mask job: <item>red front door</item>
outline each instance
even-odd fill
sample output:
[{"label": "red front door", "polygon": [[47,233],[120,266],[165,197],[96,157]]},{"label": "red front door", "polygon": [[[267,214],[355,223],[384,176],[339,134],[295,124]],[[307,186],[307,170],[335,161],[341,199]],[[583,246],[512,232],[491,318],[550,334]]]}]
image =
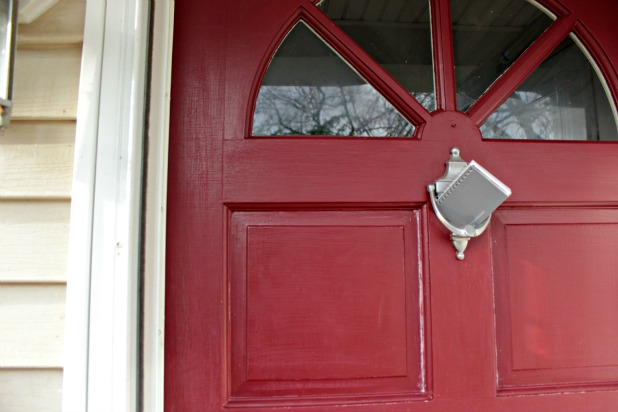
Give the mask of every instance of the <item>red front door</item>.
[{"label": "red front door", "polygon": [[[268,412],[292,407],[298,411],[607,411],[618,408],[618,218],[618,145],[611,142],[524,141],[482,138],[479,127],[572,31],[584,43],[617,97],[616,6],[594,1],[542,1],[558,18],[465,113],[457,110],[449,0],[433,0],[431,6],[436,111],[429,112],[309,0],[180,1],[176,3],[170,152],[166,308],[165,398],[167,411],[215,411],[230,408]],[[394,106],[416,129],[410,138],[314,137],[251,137],[253,108],[264,72],[279,43],[300,19]],[[508,202],[495,213],[488,232],[470,242],[464,261],[457,261],[448,233],[431,211],[426,186],[444,174],[444,164],[455,145],[465,160],[475,160],[513,189]]]}]

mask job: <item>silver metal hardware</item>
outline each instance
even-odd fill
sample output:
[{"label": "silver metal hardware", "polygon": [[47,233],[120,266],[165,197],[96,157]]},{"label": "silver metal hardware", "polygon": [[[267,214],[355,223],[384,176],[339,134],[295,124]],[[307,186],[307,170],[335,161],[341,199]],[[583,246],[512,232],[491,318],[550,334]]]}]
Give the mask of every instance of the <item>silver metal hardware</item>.
[{"label": "silver metal hardware", "polygon": [[434,183],[427,186],[434,212],[440,221],[451,233],[450,238],[456,250],[456,256],[458,260],[464,260],[464,252],[470,238],[481,235],[489,225],[492,212],[510,196],[511,190],[481,166],[474,161],[467,163],[461,158],[459,149],[455,147],[451,151],[451,157],[446,163],[446,173]]},{"label": "silver metal hardware", "polygon": [[18,20],[18,0],[0,0],[0,130],[9,126],[13,102],[12,92],[13,84],[14,60]]}]

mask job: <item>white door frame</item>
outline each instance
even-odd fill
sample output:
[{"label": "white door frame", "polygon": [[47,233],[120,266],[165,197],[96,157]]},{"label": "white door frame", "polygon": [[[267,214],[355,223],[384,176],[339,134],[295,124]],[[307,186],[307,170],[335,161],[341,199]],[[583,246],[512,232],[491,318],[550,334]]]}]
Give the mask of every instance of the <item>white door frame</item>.
[{"label": "white door frame", "polygon": [[[84,40],[78,104],[67,280],[63,412],[99,411],[120,412],[135,411],[141,402],[144,411],[163,411],[163,389],[164,238],[167,156],[167,131],[173,0],[109,0],[105,1],[87,1]],[[145,135],[149,146],[148,194],[143,197],[144,167]],[[138,382],[140,349],[144,360],[142,389]],[[152,38],[151,84],[147,86],[150,37]],[[143,306],[143,335],[140,343],[140,301]],[[145,130],[148,93],[150,101],[149,128]],[[150,11],[154,12],[154,28],[150,27]],[[142,232],[142,217],[146,219],[144,238]]]},{"label": "white door frame", "polygon": [[150,91],[149,136],[147,182],[145,205],[144,262],[143,309],[143,344],[142,348],[143,366],[143,411],[163,412],[164,388],[164,329],[165,307],[165,255],[167,180],[171,72],[174,0],[155,0],[155,6],[153,23]]}]

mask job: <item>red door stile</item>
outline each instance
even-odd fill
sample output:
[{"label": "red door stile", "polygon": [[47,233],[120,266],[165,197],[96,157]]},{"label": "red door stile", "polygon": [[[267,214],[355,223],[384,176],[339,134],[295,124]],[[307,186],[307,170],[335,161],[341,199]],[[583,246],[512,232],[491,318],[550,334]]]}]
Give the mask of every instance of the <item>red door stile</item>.
[{"label": "red door stile", "polygon": [[[225,316],[225,305],[221,303],[226,291],[223,276],[204,276],[204,274],[224,273],[224,259],[221,253],[221,243],[224,238],[224,209],[221,202],[222,148],[221,122],[211,120],[225,118],[225,45],[226,21],[207,7],[187,7],[189,2],[176,2],[175,16],[176,22],[174,33],[174,73],[173,77],[170,134],[167,224],[166,259],[165,378],[165,412],[216,411],[224,400],[223,381],[225,337],[222,333]],[[201,27],[199,36],[207,41],[195,41],[195,27]]]}]

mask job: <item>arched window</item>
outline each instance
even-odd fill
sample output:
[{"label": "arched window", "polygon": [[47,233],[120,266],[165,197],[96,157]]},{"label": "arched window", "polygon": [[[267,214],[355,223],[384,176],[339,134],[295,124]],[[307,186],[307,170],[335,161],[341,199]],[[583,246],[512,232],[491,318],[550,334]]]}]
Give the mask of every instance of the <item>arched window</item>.
[{"label": "arched window", "polygon": [[[397,1],[387,0],[352,1],[348,0],[322,0],[314,7],[330,19],[331,26],[316,24],[311,16],[300,14],[276,50],[263,77],[257,97],[251,131],[252,136],[306,135],[376,137],[410,137],[421,123],[410,112],[444,110],[449,108],[436,104],[436,95],[455,94],[457,111],[474,113],[478,102],[488,98],[488,94],[510,75],[510,68],[515,64],[531,66],[529,72],[508,98],[484,115],[481,131],[484,138],[564,140],[618,140],[615,110],[598,69],[574,33],[558,33],[559,17],[531,2],[504,0],[453,0],[450,11],[453,50],[439,50],[447,56],[439,65],[450,65],[445,69],[454,71],[454,85],[439,80],[441,68],[435,62],[443,33],[433,28],[428,0]],[[564,40],[542,62],[535,62],[535,53],[525,52],[542,38],[563,36]],[[345,57],[349,53],[369,63],[363,66]],[[400,97],[408,94],[418,105],[412,107]],[[388,82],[391,88],[380,87],[380,82]],[[344,38],[342,43],[332,38]]]}]

